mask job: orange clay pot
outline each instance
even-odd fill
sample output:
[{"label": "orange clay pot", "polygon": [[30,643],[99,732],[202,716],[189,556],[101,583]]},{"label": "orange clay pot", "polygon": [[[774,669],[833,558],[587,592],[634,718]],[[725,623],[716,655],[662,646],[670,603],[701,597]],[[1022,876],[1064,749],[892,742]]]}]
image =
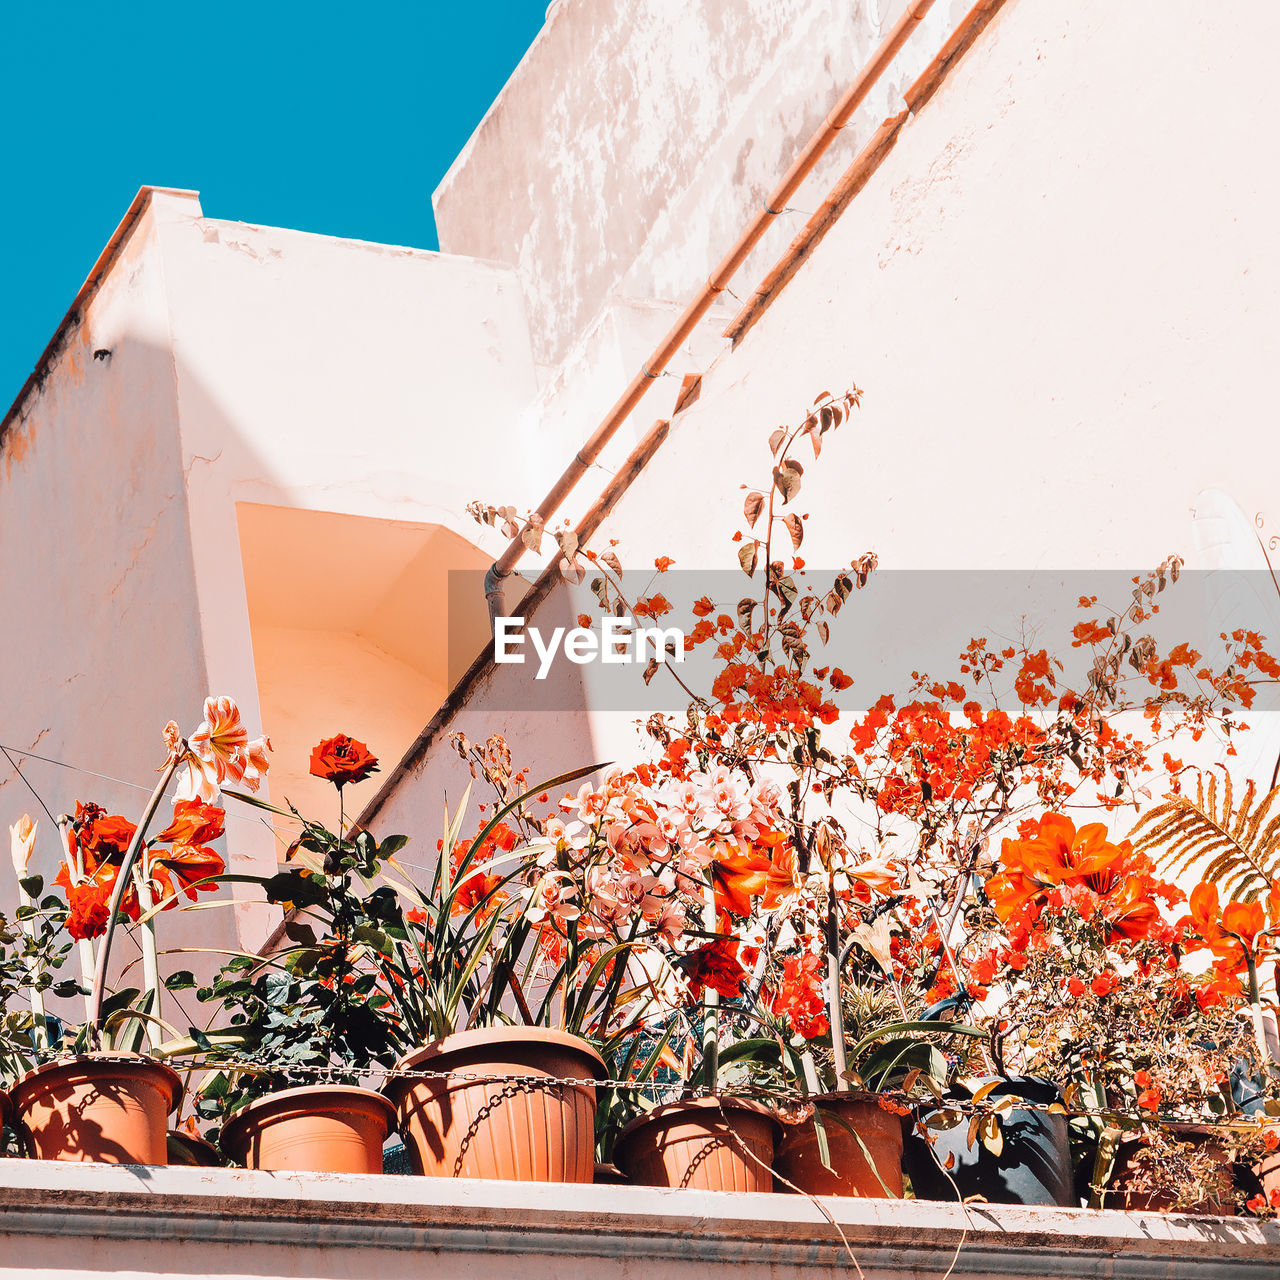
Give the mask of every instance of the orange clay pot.
[{"label": "orange clay pot", "polygon": [[395,1104],[399,1127],[414,1172],[431,1176],[574,1183],[592,1183],[594,1171],[596,1089],[594,1084],[546,1085],[526,1081],[504,1082],[504,1077],[546,1077],[550,1079],[593,1080],[606,1078],[605,1063],[587,1042],[563,1032],[520,1026],[473,1030],[455,1034],[406,1056],[396,1065],[399,1070],[450,1073],[442,1078],[388,1080],[384,1090]]},{"label": "orange clay pot", "polygon": [[768,1192],[773,1190],[772,1160],[782,1126],[772,1110],[746,1099],[706,1098],[663,1105],[631,1121],[619,1134],[614,1150],[614,1162],[632,1184],[703,1190]]},{"label": "orange clay pot", "polygon": [[162,1166],[167,1163],[166,1139],[167,1119],[182,1097],[182,1084],[176,1073],[165,1064],[145,1056],[114,1053],[83,1055],[51,1061],[18,1078],[11,1090],[17,1127],[37,1159]]},{"label": "orange clay pot", "polygon": [[[818,1115],[794,1124],[786,1124],[773,1164],[779,1178],[778,1191],[795,1190],[812,1195],[833,1195],[866,1198],[903,1198],[903,1130],[901,1117],[881,1108],[875,1094],[856,1092],[823,1094],[812,1098]],[[816,1123],[821,1118],[827,1142],[829,1167],[823,1163]]]},{"label": "orange clay pot", "polygon": [[1129,1191],[1124,1188],[1130,1175],[1137,1167],[1136,1158],[1145,1145],[1140,1138],[1127,1139],[1120,1142],[1108,1187],[1102,1198],[1102,1207],[1106,1209],[1120,1209],[1131,1212],[1164,1213],[1217,1216],[1238,1216],[1233,1196],[1234,1182],[1231,1152],[1214,1129],[1190,1124],[1170,1124],[1167,1128],[1182,1141],[1205,1146],[1216,1163],[1217,1186],[1202,1201],[1189,1205],[1180,1205],[1175,1194],[1158,1190],[1142,1191]]},{"label": "orange clay pot", "polygon": [[394,1121],[394,1109],[381,1094],[354,1086],[320,1085],[287,1089],[261,1098],[235,1113],[222,1129],[221,1147],[236,1163],[255,1170],[375,1174],[382,1172],[382,1149]]},{"label": "orange clay pot", "polygon": [[221,1167],[224,1163],[221,1154],[215,1146],[203,1138],[181,1130],[170,1130],[167,1135],[167,1163],[172,1166]]},{"label": "orange clay pot", "polygon": [[[1269,1201],[1273,1193],[1280,1192],[1280,1145],[1266,1152],[1254,1168],[1261,1184],[1263,1193]],[[1274,1124],[1266,1127],[1264,1131],[1274,1134],[1280,1139],[1280,1124]]]}]

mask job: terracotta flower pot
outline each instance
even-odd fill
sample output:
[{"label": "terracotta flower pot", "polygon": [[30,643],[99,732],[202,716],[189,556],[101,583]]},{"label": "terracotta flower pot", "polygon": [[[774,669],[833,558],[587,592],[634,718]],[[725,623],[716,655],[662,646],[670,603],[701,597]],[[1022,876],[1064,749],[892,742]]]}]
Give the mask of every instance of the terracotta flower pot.
[{"label": "terracotta flower pot", "polygon": [[203,1138],[181,1130],[170,1130],[167,1135],[167,1163],[172,1166],[221,1167],[224,1163],[221,1154],[215,1146]]},{"label": "terracotta flower pot", "polygon": [[222,1149],[237,1163],[255,1170],[348,1173],[382,1173],[382,1148],[394,1122],[394,1108],[381,1094],[354,1086],[319,1085],[287,1089],[257,1100],[234,1114],[221,1131]]},{"label": "terracotta flower pot", "polygon": [[165,1064],[145,1056],[113,1053],[84,1055],[50,1061],[19,1078],[11,1088],[17,1126],[35,1157],[41,1159],[148,1165],[167,1164],[166,1138],[167,1118],[182,1098],[182,1084],[176,1073]]},{"label": "terracotta flower pot", "polygon": [[606,1078],[605,1063],[588,1043],[570,1034],[531,1027],[498,1027],[457,1033],[406,1056],[397,1065],[398,1070],[448,1073],[443,1078],[390,1079],[384,1089],[396,1106],[399,1127],[415,1172],[435,1176],[576,1183],[591,1183],[594,1170],[596,1090],[594,1084],[543,1084],[525,1079],[506,1081],[506,1077],[540,1077],[583,1081]]},{"label": "terracotta flower pot", "polygon": [[[1264,1194],[1269,1200],[1273,1192],[1280,1192],[1280,1144],[1268,1151],[1258,1163],[1256,1170]],[[1280,1125],[1270,1125],[1267,1130],[1280,1138]]]},{"label": "terracotta flower pot", "polygon": [[[903,1118],[881,1107],[875,1094],[844,1092],[816,1096],[812,1099],[818,1114],[795,1124],[786,1124],[772,1165],[782,1180],[776,1190],[790,1191],[789,1183],[810,1195],[836,1195],[866,1198],[903,1198]],[[828,1165],[823,1163],[816,1120],[822,1121],[828,1148]]]},{"label": "terracotta flower pot", "polygon": [[771,1192],[773,1188],[772,1161],[782,1126],[773,1111],[746,1099],[706,1098],[663,1105],[631,1121],[619,1134],[614,1150],[614,1161],[631,1184],[704,1190]]},{"label": "terracotta flower pot", "polygon": [[610,1163],[596,1162],[594,1169],[593,1182],[598,1185],[628,1185],[628,1180],[616,1166]]},{"label": "terracotta flower pot", "polygon": [[1128,1190],[1127,1183],[1141,1166],[1140,1154],[1147,1145],[1140,1137],[1121,1141],[1102,1204],[1102,1208],[1151,1213],[1178,1213],[1214,1216],[1237,1216],[1234,1194],[1233,1153],[1217,1130],[1192,1124],[1172,1124],[1166,1126],[1168,1133],[1182,1142],[1206,1149],[1214,1164],[1214,1177],[1205,1197],[1193,1204],[1182,1204],[1172,1191],[1160,1189]]}]

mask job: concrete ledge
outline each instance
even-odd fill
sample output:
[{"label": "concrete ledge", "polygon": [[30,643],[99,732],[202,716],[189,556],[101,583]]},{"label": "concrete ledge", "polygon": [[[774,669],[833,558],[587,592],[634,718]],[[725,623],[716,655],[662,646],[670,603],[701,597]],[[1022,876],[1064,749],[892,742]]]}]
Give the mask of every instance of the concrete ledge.
[{"label": "concrete ledge", "polygon": [[[152,1275],[332,1277],[375,1275],[381,1280],[428,1275],[529,1280],[668,1274],[673,1268],[696,1267],[700,1276],[782,1277],[848,1274],[854,1269],[834,1227],[812,1202],[798,1196],[729,1194],[606,1186],[581,1187],[407,1177],[256,1173],[186,1168],[140,1168],[11,1160],[0,1163],[0,1274],[61,1275],[116,1271]],[[828,1199],[824,1201],[869,1280],[944,1275],[954,1259],[956,1276],[1188,1277],[1242,1280],[1280,1275],[1280,1226],[1245,1220],[973,1205]]]}]

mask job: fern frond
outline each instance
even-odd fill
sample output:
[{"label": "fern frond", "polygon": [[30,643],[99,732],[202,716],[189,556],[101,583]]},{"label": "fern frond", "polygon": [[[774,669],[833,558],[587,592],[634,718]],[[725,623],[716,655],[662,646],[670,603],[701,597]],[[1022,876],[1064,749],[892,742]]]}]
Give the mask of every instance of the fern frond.
[{"label": "fern frond", "polygon": [[1206,785],[1198,778],[1195,800],[1186,795],[1172,797],[1144,814],[1130,834],[1136,852],[1154,852],[1158,866],[1175,877],[1196,864],[1203,864],[1202,879],[1224,888],[1227,897],[1253,901],[1280,873],[1280,810],[1271,812],[1280,796],[1280,786],[1269,791],[1256,805],[1257,789],[1252,781],[1248,782],[1237,805],[1230,775],[1224,775],[1220,807],[1216,775],[1211,772]]}]

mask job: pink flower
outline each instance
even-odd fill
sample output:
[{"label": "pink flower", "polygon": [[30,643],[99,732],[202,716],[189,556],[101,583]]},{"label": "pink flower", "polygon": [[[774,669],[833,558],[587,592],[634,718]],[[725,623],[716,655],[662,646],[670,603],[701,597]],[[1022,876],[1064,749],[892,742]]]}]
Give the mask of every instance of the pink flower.
[{"label": "pink flower", "polygon": [[604,792],[596,791],[591,787],[590,783],[584,783],[580,789],[574,803],[577,809],[578,815],[583,821],[602,816],[606,810],[608,799]]},{"label": "pink flower", "polygon": [[215,802],[222,787],[229,782],[243,785],[252,792],[257,790],[268,767],[266,753],[271,747],[266,736],[250,741],[237,705],[231,697],[211,697],[204,704],[204,720],[188,740],[189,749],[183,760],[176,797],[180,799],[199,799],[206,803]]}]

